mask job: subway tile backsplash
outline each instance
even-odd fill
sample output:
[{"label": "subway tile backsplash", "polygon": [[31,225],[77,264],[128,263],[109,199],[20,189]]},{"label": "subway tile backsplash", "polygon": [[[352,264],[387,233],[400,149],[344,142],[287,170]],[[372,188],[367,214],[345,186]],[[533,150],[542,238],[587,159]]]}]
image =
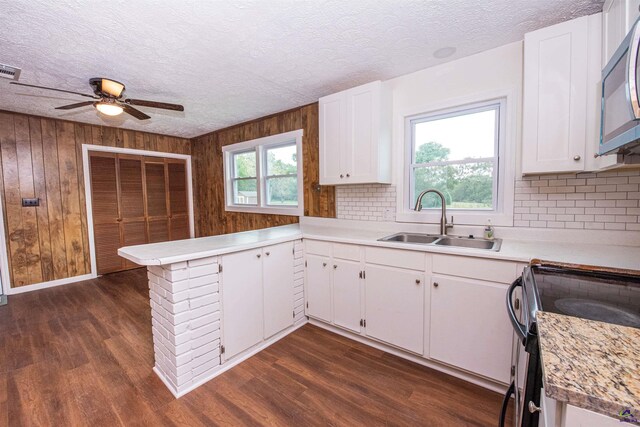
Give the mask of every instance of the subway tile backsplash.
[{"label": "subway tile backsplash", "polygon": [[[640,231],[640,169],[591,173],[578,173],[554,175],[542,175],[519,177],[515,182],[514,227],[616,230],[625,230]],[[336,190],[336,208],[337,218],[373,221],[395,221],[396,187],[388,185],[353,185],[351,186],[338,186]]]}]

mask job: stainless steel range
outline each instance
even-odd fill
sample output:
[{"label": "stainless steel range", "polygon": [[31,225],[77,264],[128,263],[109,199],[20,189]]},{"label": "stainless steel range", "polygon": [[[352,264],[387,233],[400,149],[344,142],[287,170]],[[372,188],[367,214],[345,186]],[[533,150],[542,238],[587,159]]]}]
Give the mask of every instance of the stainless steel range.
[{"label": "stainless steel range", "polygon": [[517,340],[512,356],[512,381],[503,403],[500,425],[504,425],[506,409],[512,395],[515,395],[515,426],[538,426],[540,412],[540,397],[542,386],[542,374],[538,343],[536,317],[538,311],[544,311],[626,326],[640,328],[640,275],[632,271],[534,261],[523,272],[522,276],[510,286],[507,299],[507,308]]}]

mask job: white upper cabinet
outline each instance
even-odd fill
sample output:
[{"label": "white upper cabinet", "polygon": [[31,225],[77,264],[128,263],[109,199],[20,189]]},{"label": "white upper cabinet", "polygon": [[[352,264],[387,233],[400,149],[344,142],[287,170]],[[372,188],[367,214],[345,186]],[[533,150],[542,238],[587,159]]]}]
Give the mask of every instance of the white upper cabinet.
[{"label": "white upper cabinet", "polygon": [[377,81],[324,97],[319,100],[320,177],[320,185],[379,183],[391,183],[390,169],[391,165],[390,152],[391,137],[390,132],[390,113],[391,101],[382,82]]},{"label": "white upper cabinet", "polygon": [[604,67],[611,58],[616,50],[639,16],[640,0],[606,0],[603,6],[602,23],[603,38],[602,36],[602,60],[601,65]]},{"label": "white upper cabinet", "polygon": [[586,136],[589,51],[589,17],[583,17],[525,34],[524,44],[524,83],[522,172],[525,174],[580,171],[584,170]]}]

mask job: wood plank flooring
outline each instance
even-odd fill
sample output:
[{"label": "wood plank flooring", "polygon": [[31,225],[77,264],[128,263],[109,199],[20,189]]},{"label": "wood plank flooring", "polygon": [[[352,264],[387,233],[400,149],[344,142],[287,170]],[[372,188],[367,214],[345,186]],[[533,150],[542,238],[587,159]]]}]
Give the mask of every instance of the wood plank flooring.
[{"label": "wood plank flooring", "polygon": [[150,314],[145,270],[131,270],[80,283],[9,297],[9,305],[0,307],[0,426],[202,426],[231,425],[350,426],[405,425],[426,426],[496,426],[501,402],[500,395],[309,325],[302,328],[255,356],[178,400],[174,398],[152,371],[153,361]]}]

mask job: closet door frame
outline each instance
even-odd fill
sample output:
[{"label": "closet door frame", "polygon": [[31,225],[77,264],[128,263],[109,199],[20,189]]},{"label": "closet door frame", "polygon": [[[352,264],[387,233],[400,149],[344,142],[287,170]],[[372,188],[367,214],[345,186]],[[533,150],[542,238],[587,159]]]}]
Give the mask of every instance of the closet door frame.
[{"label": "closet door frame", "polygon": [[97,277],[97,266],[95,246],[93,216],[91,187],[90,164],[90,152],[98,152],[163,158],[184,160],[186,166],[187,188],[188,218],[189,216],[189,235],[192,239],[195,235],[193,200],[192,168],[191,155],[179,154],[117,147],[83,144],[82,146],[85,198],[87,217],[87,227],[91,265],[91,277]]}]

